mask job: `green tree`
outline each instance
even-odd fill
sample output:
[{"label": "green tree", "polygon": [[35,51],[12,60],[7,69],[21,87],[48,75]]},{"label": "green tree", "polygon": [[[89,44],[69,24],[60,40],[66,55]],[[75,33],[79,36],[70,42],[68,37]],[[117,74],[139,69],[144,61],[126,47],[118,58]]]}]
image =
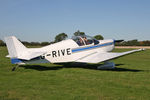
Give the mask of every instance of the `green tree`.
[{"label": "green tree", "polygon": [[33,46],[40,46],[40,43],[38,42],[30,42],[30,45]]},{"label": "green tree", "polygon": [[149,46],[150,46],[150,41],[146,40],[141,42],[143,43],[140,45]]},{"label": "green tree", "polygon": [[42,41],[41,46],[45,46],[51,44],[48,42],[43,42]]},{"label": "green tree", "polygon": [[59,42],[66,39],[68,37],[67,34],[63,33],[59,33],[61,34],[56,35],[55,40],[55,42]]},{"label": "green tree", "polygon": [[73,36],[78,36],[85,35],[85,33],[84,32],[80,32],[79,30],[73,34],[75,35]]},{"label": "green tree", "polygon": [[121,46],[137,46],[141,45],[139,41],[136,39],[135,40],[131,40],[118,43],[117,43],[114,45]]},{"label": "green tree", "polygon": [[26,46],[30,46],[31,44],[29,42],[25,41],[20,41]]},{"label": "green tree", "polygon": [[3,40],[0,40],[0,46],[5,46],[5,44]]},{"label": "green tree", "polygon": [[104,39],[102,35],[97,35],[93,37],[98,40],[103,40]]}]

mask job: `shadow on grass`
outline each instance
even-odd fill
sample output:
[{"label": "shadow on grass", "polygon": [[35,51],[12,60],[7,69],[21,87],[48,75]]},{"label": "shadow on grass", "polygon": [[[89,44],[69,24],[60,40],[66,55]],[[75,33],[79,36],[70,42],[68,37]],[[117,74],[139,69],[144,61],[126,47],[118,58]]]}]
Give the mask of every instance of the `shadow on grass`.
[{"label": "shadow on grass", "polygon": [[22,65],[18,67],[22,67],[26,69],[32,69],[40,71],[53,70],[58,70],[64,67],[55,66],[47,67],[48,66],[36,65]]},{"label": "shadow on grass", "polygon": [[103,64],[87,64],[81,63],[77,63],[75,64],[64,64],[64,66],[62,67],[67,68],[78,68],[91,69],[96,70],[107,71],[111,71],[124,72],[140,72],[145,70],[128,69],[129,68],[117,68],[117,67],[125,64],[115,64],[116,68],[114,69],[97,69],[98,65],[99,66]]},{"label": "shadow on grass", "polygon": [[[101,65],[103,64],[92,64],[78,63],[63,63],[58,65],[62,65],[60,66],[56,66],[54,65],[50,66],[36,65],[23,65],[19,66],[22,67],[26,69],[32,69],[40,71],[55,70],[59,70],[63,68],[79,68],[88,69],[95,70],[99,70],[99,69],[96,68]],[[102,71],[110,71],[125,72],[140,72],[145,70],[128,69],[126,68],[117,68],[117,67],[125,64],[116,64],[116,68],[114,69],[101,70]]]},{"label": "shadow on grass", "polygon": [[121,68],[117,68],[113,69],[108,69],[103,71],[111,71],[124,72],[140,72],[145,70],[139,70],[133,69]]}]

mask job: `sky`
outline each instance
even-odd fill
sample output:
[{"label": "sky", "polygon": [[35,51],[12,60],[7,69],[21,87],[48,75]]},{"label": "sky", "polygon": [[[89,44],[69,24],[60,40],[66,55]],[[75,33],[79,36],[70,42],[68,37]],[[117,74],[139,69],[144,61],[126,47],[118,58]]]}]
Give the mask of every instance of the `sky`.
[{"label": "sky", "polygon": [[118,39],[131,40],[135,39],[142,40],[150,40],[150,0],[0,0],[0,40],[7,36],[15,36],[23,41],[36,42],[53,41],[56,35],[63,32],[65,33],[70,37],[74,35],[72,34],[78,30],[85,33],[88,35],[92,36],[100,34],[106,39]]}]

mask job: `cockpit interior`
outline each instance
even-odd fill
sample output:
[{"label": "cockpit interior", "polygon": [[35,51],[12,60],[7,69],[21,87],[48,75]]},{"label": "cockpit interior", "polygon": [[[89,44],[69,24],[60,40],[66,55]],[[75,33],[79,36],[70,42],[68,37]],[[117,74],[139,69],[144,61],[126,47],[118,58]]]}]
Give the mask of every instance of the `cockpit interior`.
[{"label": "cockpit interior", "polygon": [[95,45],[99,44],[99,41],[92,37],[85,35],[81,35],[83,36],[73,36],[72,39],[80,46],[91,45]]}]

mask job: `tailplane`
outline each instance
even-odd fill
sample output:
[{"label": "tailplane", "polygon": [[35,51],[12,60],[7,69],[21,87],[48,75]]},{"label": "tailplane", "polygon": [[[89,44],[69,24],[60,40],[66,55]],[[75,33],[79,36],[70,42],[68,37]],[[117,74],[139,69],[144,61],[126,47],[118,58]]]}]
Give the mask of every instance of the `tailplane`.
[{"label": "tailplane", "polygon": [[13,58],[17,58],[18,57],[26,51],[27,51],[27,49],[16,37],[12,36],[8,37],[6,37],[5,40],[9,54],[7,57]]}]

